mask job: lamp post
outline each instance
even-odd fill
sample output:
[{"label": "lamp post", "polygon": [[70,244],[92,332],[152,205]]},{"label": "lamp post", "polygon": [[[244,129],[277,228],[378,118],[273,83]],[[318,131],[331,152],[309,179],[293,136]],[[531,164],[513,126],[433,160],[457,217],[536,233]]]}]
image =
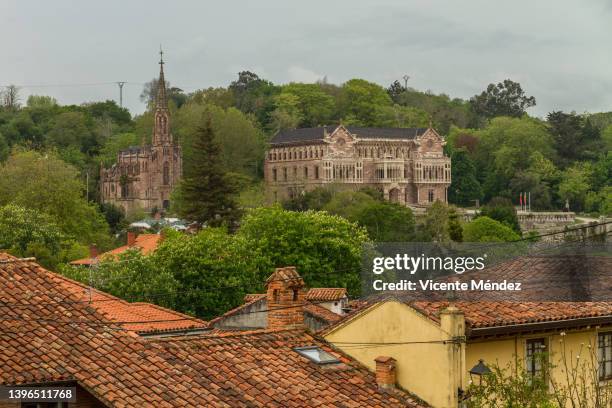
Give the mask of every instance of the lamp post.
[{"label": "lamp post", "polygon": [[484,364],[484,360],[480,359],[478,363],[469,371],[471,381],[474,383],[474,377],[478,377],[479,381],[479,385],[482,385],[482,377],[487,374],[491,374],[491,370]]}]

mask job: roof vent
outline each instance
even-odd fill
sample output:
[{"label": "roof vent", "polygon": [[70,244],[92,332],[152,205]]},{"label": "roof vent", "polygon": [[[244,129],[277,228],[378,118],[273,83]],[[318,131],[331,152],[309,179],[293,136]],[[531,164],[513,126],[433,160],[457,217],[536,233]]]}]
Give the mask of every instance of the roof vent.
[{"label": "roof vent", "polygon": [[329,364],[336,364],[341,362],[336,357],[317,346],[307,346],[305,347],[298,347],[294,348],[294,351],[313,362],[320,365]]}]

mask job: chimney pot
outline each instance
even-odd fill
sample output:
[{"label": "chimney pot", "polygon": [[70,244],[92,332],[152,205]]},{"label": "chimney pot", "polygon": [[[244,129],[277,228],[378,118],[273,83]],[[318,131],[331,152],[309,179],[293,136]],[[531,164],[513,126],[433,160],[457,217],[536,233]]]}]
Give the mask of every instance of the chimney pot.
[{"label": "chimney pot", "polygon": [[127,236],[127,244],[128,246],[132,246],[134,245],[136,241],[137,233],[130,231],[128,231]]},{"label": "chimney pot", "polygon": [[375,359],[376,367],[376,381],[379,387],[386,389],[391,389],[395,388],[396,380],[396,361],[394,358],[387,356],[380,356]]},{"label": "chimney pot", "polygon": [[89,247],[89,254],[90,258],[97,258],[99,254],[98,249],[96,244],[91,244]]},{"label": "chimney pot", "polygon": [[295,329],[304,327],[304,318],[303,307],[305,303],[305,299],[304,282],[297,272],[295,267],[288,267],[284,268],[276,268],[274,273],[267,280],[267,311],[268,328],[273,329]]}]

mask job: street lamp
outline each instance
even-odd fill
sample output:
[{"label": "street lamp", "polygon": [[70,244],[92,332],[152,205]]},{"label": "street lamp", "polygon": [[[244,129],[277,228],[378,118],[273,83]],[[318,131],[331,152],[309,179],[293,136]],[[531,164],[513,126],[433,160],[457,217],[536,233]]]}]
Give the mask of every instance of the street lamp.
[{"label": "street lamp", "polygon": [[491,370],[484,364],[484,360],[480,359],[478,363],[469,371],[471,381],[474,383],[474,376],[477,376],[479,379],[479,385],[482,385],[482,379],[483,375],[490,374]]}]

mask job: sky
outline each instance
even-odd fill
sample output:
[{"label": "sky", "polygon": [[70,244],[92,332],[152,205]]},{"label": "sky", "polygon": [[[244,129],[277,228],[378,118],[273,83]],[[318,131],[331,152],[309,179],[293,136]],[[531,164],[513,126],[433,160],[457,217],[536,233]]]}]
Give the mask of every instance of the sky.
[{"label": "sky", "polygon": [[143,84],[158,75],[159,46],[164,48],[166,80],[188,92],[212,86],[227,86],[243,70],[249,70],[275,83],[310,82],[326,77],[329,82],[340,83],[352,78],[362,78],[386,86],[405,75],[411,76],[407,84],[415,89],[465,98],[481,92],[488,84],[509,78],[520,83],[527,94],[536,96],[537,106],[529,110],[531,115],[542,116],[553,110],[584,112],[612,111],[612,0],[512,0],[322,0],[295,1],[287,0],[174,0],[107,0],[103,1],[65,0],[0,0],[0,36],[3,40],[0,55],[0,86],[14,84],[22,87],[22,101],[30,94],[51,95],[64,105],[119,98],[118,81],[124,81],[124,105],[136,114],[146,109],[139,97]]}]

